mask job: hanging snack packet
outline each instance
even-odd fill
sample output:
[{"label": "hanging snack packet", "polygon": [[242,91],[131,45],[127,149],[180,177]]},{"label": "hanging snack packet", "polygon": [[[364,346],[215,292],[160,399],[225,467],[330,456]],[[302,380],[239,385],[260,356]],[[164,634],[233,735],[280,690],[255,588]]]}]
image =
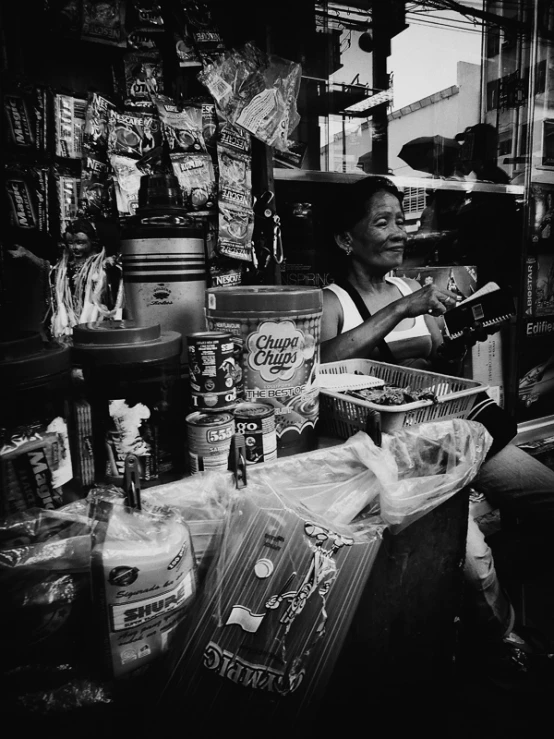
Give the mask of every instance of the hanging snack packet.
[{"label": "hanging snack packet", "polygon": [[81,39],[94,42],[121,46],[125,44],[124,18],[125,8],[124,0],[108,0],[104,2],[82,2],[82,24]]},{"label": "hanging snack packet", "polygon": [[62,166],[56,165],[53,170],[55,179],[58,208],[60,235],[64,233],[68,224],[80,215],[79,211],[80,203],[81,178]]},{"label": "hanging snack packet", "polygon": [[18,84],[8,85],[2,99],[5,125],[3,129],[5,142],[8,149],[24,154],[46,153],[47,149],[47,143],[49,98],[46,88],[39,86]]},{"label": "hanging snack packet", "polygon": [[250,135],[239,127],[226,122],[221,129],[217,146],[219,173],[218,205],[219,211],[217,252],[221,255],[245,261],[252,261],[252,239],[254,224],[251,187],[251,142]]},{"label": "hanging snack packet", "polygon": [[127,9],[125,22],[127,33],[127,44],[129,48],[139,50],[153,50],[157,48],[163,34],[165,30],[163,17],[160,4],[154,0],[131,0],[127,5]]},{"label": "hanging snack packet", "polygon": [[127,52],[124,57],[125,99],[125,107],[130,108],[138,104],[141,109],[154,109],[151,96],[162,94],[164,90],[163,83],[163,67],[160,52],[156,51],[135,51]]},{"label": "hanging snack packet", "polygon": [[209,90],[226,120],[241,126],[266,144],[282,150],[287,150],[290,135],[300,120],[296,103],[301,81],[301,65],[277,56],[266,54],[250,43],[246,43],[242,48],[229,51],[199,73],[198,78]]},{"label": "hanging snack packet", "polygon": [[103,636],[106,666],[110,676],[118,679],[139,676],[171,648],[174,633],[185,618],[197,592],[197,577],[191,534],[185,521],[176,509],[144,505],[142,510],[133,510],[116,501],[100,500],[93,507],[93,526],[91,567],[93,600]]},{"label": "hanging snack packet", "polygon": [[50,169],[46,167],[22,165],[14,163],[6,166],[4,173],[4,184],[9,205],[9,220],[12,227],[30,232],[34,230],[48,233],[50,224],[49,198],[50,184]]},{"label": "hanging snack packet", "polygon": [[220,202],[237,204],[245,208],[252,207],[252,201],[251,156],[246,154],[240,154],[219,144],[217,148],[219,169],[219,185],[218,198]]},{"label": "hanging snack packet", "polygon": [[218,253],[236,259],[247,261],[252,261],[252,241],[254,222],[253,211],[233,204],[226,204],[219,202]]},{"label": "hanging snack packet", "polygon": [[63,94],[55,94],[54,101],[55,141],[55,152],[57,156],[74,159],[80,159],[82,155],[82,148],[85,123],[86,100]]},{"label": "hanging snack packet", "polygon": [[190,152],[206,152],[202,131],[202,117],[200,108],[193,106],[181,107],[175,104],[173,100],[165,96],[158,95],[153,98],[162,126],[164,137],[167,143],[170,154]]},{"label": "hanging snack packet", "polygon": [[218,59],[225,51],[225,45],[212,15],[212,11],[208,4],[202,0],[181,0],[181,7],[183,11],[197,51],[204,66]]},{"label": "hanging snack packet", "polygon": [[139,204],[138,195],[139,197],[140,180],[143,173],[140,170],[137,165],[137,160],[127,156],[116,154],[110,154],[110,163],[113,171],[116,202],[118,212],[120,217],[134,216]]},{"label": "hanging snack packet", "polygon": [[243,272],[242,262],[224,257],[220,257],[216,255],[208,262],[208,271],[210,284],[209,287],[236,286],[242,284]]},{"label": "hanging snack packet", "polygon": [[151,150],[161,145],[163,141],[160,122],[157,116],[144,113],[132,112],[121,113],[116,111],[111,113],[108,120],[108,153],[128,156],[138,159]]},{"label": "hanging snack packet", "polygon": [[215,173],[210,155],[206,153],[175,153],[170,155],[173,171],[179,182],[182,191],[185,208],[190,211],[205,214],[213,213],[216,207],[217,189]]},{"label": "hanging snack packet", "polygon": [[95,93],[89,93],[86,107],[85,116],[85,123],[83,133],[83,148],[84,154],[92,154],[97,159],[107,162],[108,158],[108,122],[110,114],[115,112],[116,108],[115,104],[102,95]]},{"label": "hanging snack packet", "polygon": [[83,156],[81,170],[81,187],[79,195],[79,207],[86,217],[110,218],[113,214],[114,209],[113,196],[113,180],[111,167],[108,163],[91,155]]},{"label": "hanging snack packet", "polygon": [[3,439],[0,448],[0,470],[2,495],[0,499],[0,517],[24,510],[36,507],[48,509],[58,508],[63,505],[63,486],[71,480],[73,475],[69,444],[67,425],[64,419],[58,417],[49,423],[38,423],[32,426],[12,429]]}]

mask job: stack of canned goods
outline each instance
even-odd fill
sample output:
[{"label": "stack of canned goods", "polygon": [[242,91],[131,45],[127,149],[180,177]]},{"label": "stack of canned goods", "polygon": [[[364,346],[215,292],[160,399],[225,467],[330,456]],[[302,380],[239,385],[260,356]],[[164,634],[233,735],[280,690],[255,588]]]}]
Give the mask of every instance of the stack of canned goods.
[{"label": "stack of canned goods", "polygon": [[196,409],[217,409],[228,408],[237,402],[237,385],[242,372],[235,356],[235,345],[229,333],[217,331],[208,331],[191,334],[187,337],[189,361],[190,388],[192,407]]},{"label": "stack of canned goods", "polygon": [[187,337],[189,360],[191,411],[186,418],[189,470],[192,474],[209,470],[228,470],[232,439],[236,433],[244,438],[247,464],[254,464],[277,459],[277,445],[274,406],[261,402],[242,402],[239,389],[242,384],[242,370],[236,355],[235,344],[230,334],[222,331],[207,331],[193,334]]}]

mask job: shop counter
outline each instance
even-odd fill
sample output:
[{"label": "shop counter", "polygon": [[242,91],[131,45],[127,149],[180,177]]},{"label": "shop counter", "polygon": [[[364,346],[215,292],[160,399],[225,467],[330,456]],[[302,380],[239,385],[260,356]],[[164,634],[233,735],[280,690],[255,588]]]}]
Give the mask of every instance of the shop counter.
[{"label": "shop counter", "polygon": [[[352,716],[353,705],[365,706],[369,697],[383,704],[390,702],[391,696],[405,693],[411,696],[452,683],[457,652],[458,627],[463,605],[463,573],[469,497],[466,488],[457,493],[397,534],[385,531],[339,655],[323,692],[312,703],[304,702],[297,716],[280,710],[271,716],[271,727],[290,733],[294,726],[330,728],[333,719],[327,715],[327,708],[332,705],[334,717]],[[112,703],[84,708],[60,715],[55,710],[44,716],[35,716],[29,711],[25,720],[28,727],[52,729],[58,738],[78,732],[80,736],[115,736],[121,731],[131,731],[135,736],[146,737],[159,728],[163,718],[156,706],[155,693],[159,685],[150,685],[148,696],[137,694],[135,705]],[[244,703],[240,699],[223,706],[219,716],[209,715],[214,730],[247,729],[251,720],[257,727],[255,700],[245,694]],[[206,711],[202,704],[186,705],[175,698],[176,707],[189,729],[206,720]],[[327,449],[343,443],[336,439],[322,436],[318,441],[318,449]],[[14,707],[14,721],[23,718]],[[5,706],[4,711],[8,718],[13,707]]]}]

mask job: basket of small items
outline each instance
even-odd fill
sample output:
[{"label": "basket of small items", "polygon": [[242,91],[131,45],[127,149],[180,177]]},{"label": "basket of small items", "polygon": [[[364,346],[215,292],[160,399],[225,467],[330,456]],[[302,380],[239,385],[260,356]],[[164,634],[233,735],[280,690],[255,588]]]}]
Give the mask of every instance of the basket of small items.
[{"label": "basket of small items", "polygon": [[352,359],[319,365],[318,382],[320,389],[320,418],[327,434],[346,439],[359,431],[366,431],[369,417],[379,412],[382,433],[393,433],[406,426],[414,426],[425,422],[466,417],[473,406],[477,394],[487,389],[486,385],[477,381],[365,359]]}]

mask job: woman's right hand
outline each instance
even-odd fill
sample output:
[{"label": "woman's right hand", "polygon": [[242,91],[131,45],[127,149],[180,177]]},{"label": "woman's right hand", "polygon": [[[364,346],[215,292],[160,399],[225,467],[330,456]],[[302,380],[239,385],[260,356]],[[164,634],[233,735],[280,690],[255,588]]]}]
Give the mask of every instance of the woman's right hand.
[{"label": "woman's right hand", "polygon": [[406,317],[416,317],[420,315],[427,314],[437,317],[442,315],[448,310],[455,306],[457,302],[457,295],[451,291],[438,288],[434,283],[423,287],[402,298],[403,305]]}]

